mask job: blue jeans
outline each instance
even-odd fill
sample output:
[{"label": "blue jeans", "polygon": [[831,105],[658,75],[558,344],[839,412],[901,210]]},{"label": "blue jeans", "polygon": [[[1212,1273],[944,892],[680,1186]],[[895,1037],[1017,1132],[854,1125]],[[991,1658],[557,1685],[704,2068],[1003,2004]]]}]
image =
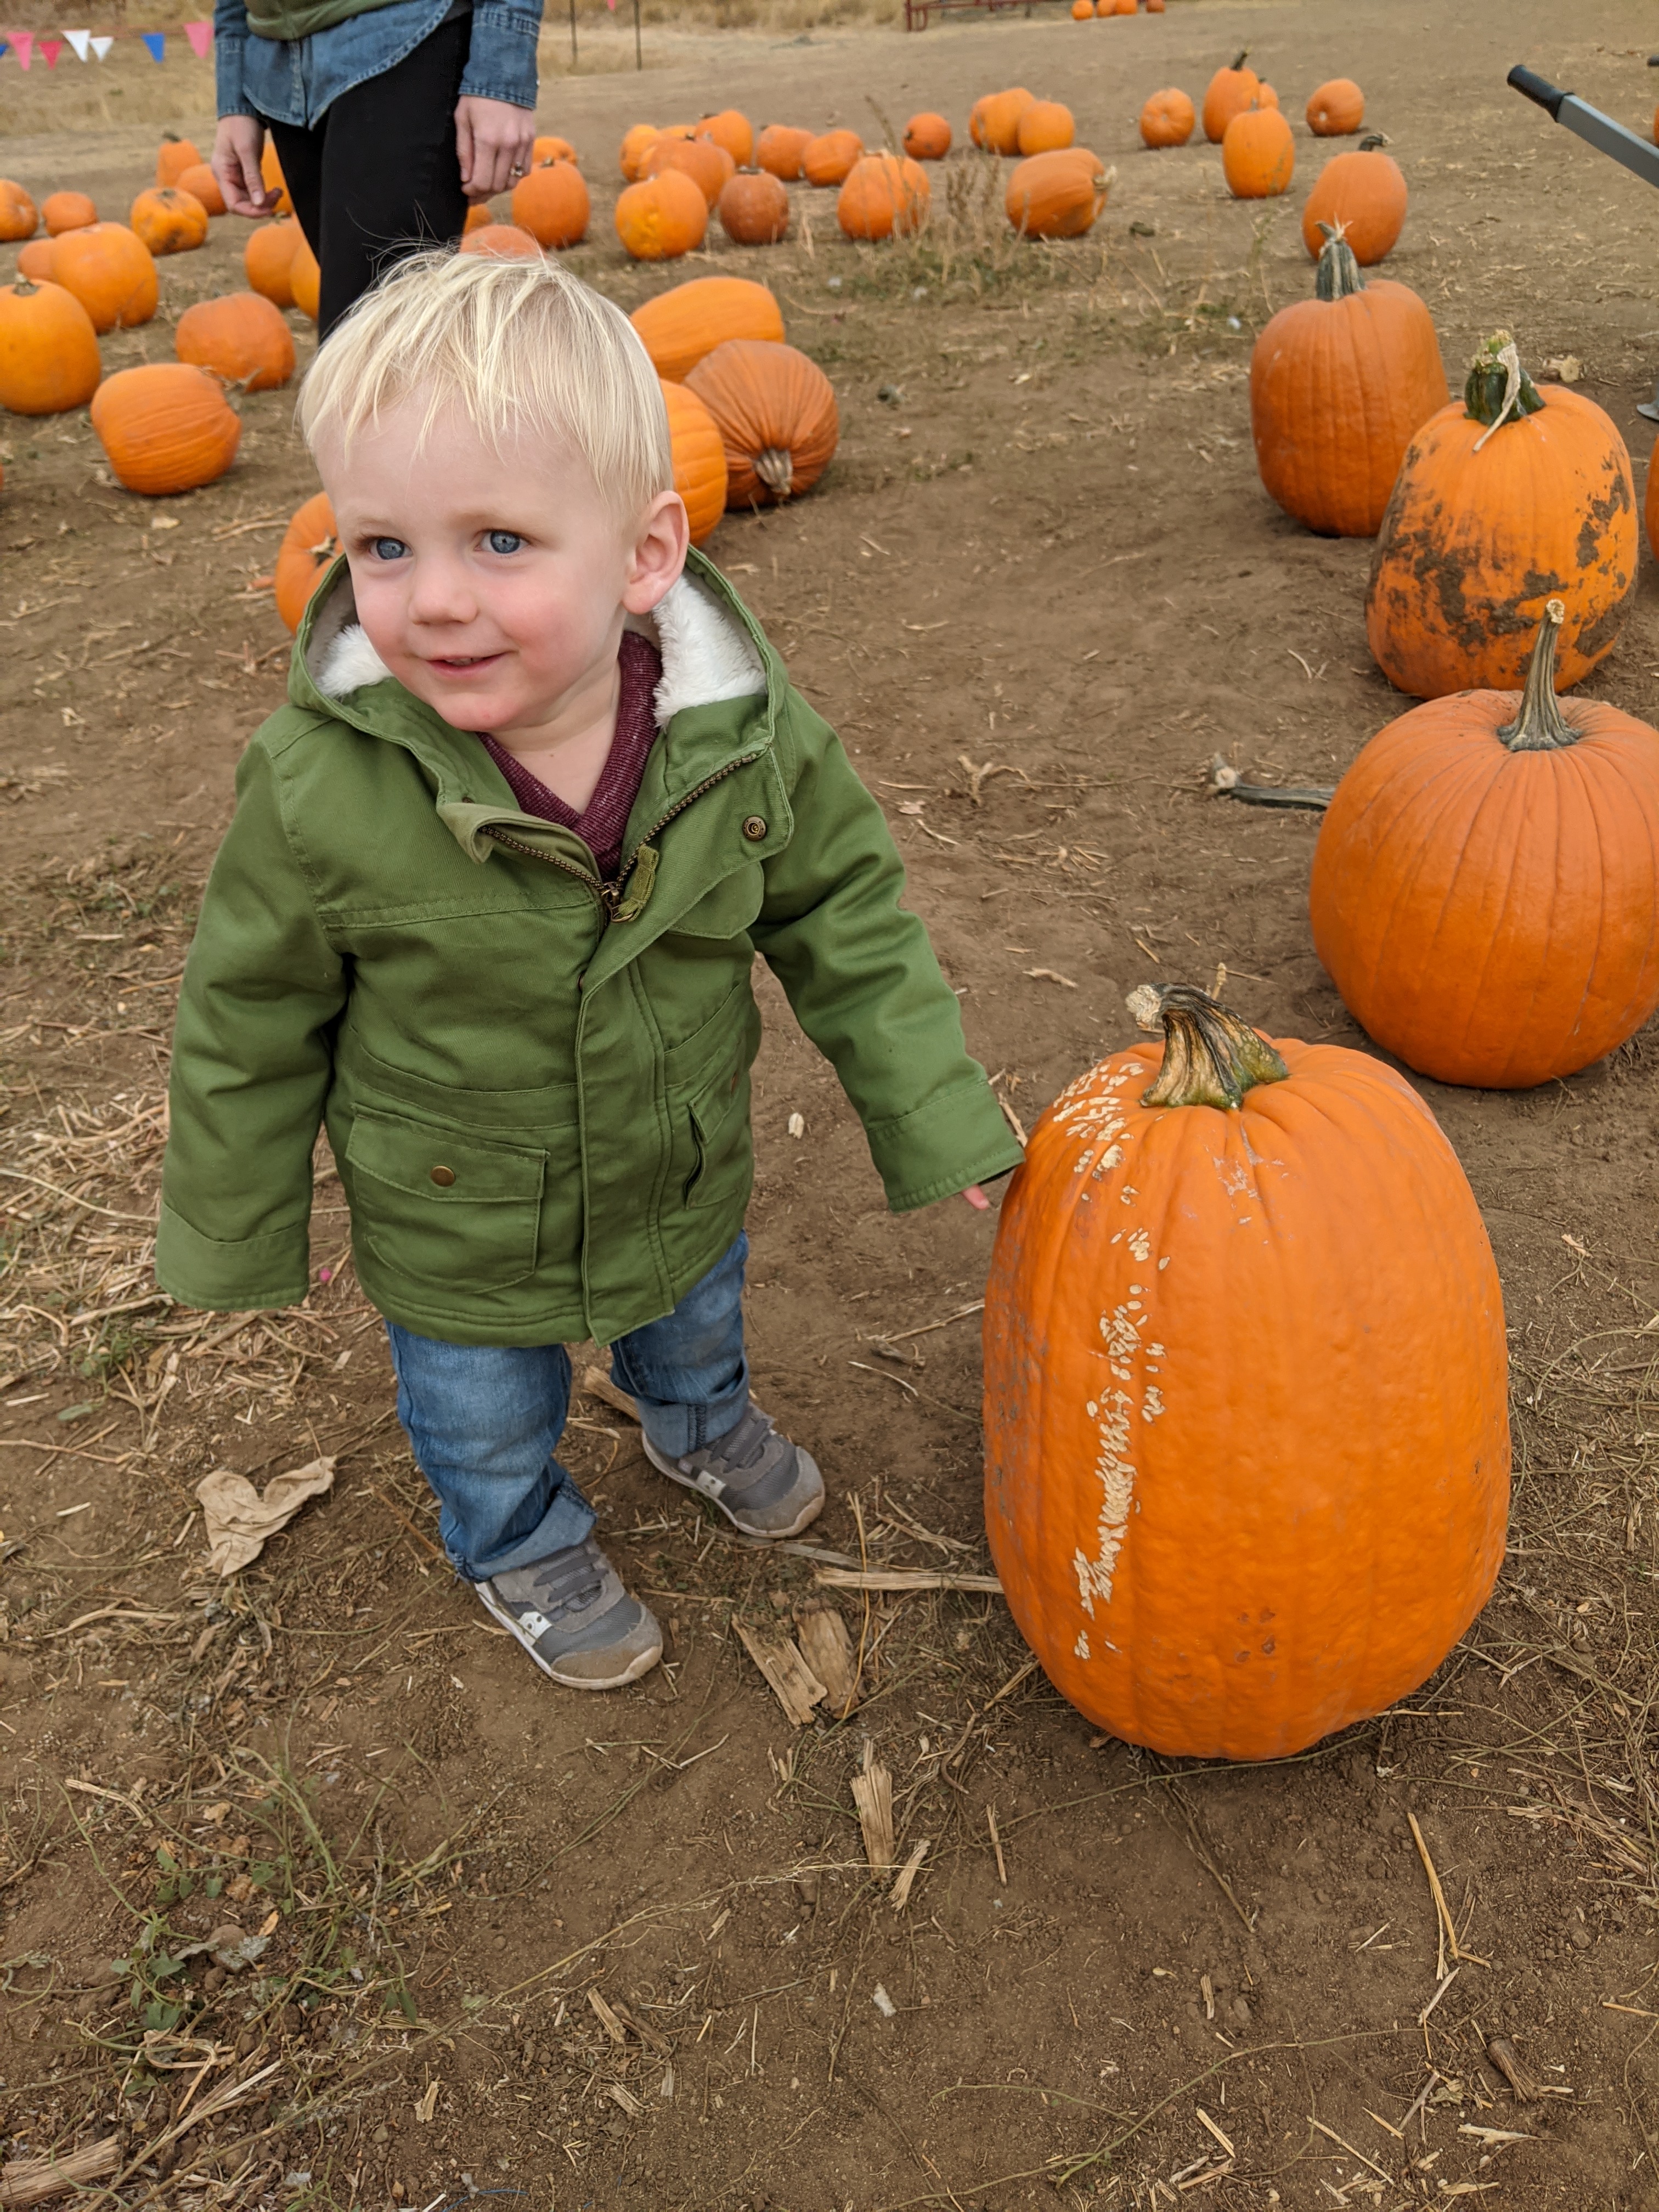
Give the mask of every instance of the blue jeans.
[{"label": "blue jeans", "polygon": [[[554,1454],[568,1416],[572,1370],[563,1346],[501,1348],[457,1345],[425,1338],[386,1323],[398,1387],[398,1413],[416,1460],[441,1502],[440,1529],[448,1556],[464,1577],[477,1581],[525,1566],[581,1541],[594,1527],[594,1511]],[[664,1456],[677,1457],[724,1437],[741,1420],[750,1401],[740,1305],[748,1238],[740,1233],[735,1243],[667,1316],[624,1336],[611,1349],[611,1377],[635,1397],[647,1436]]]}]

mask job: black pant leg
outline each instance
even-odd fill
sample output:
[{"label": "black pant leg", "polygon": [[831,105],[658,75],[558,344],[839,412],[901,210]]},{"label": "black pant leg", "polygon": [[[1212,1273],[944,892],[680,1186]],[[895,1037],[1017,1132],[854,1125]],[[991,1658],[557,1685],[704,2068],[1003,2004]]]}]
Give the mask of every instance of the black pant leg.
[{"label": "black pant leg", "polygon": [[311,129],[267,121],[265,126],[275,147],[295,213],[306,240],[320,263],[319,240],[323,169],[323,147],[327,121],[326,114]]}]

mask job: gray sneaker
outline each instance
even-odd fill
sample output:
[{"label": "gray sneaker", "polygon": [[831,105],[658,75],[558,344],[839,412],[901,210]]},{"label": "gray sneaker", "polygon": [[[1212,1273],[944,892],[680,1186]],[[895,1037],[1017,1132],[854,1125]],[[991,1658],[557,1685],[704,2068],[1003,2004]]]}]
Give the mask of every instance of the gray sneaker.
[{"label": "gray sneaker", "polygon": [[662,1653],[661,1630],[649,1609],[626,1592],[605,1554],[592,1537],[533,1563],[473,1584],[484,1607],[526,1647],[542,1670],[564,1686],[605,1691],[635,1680],[656,1665]]},{"label": "gray sneaker", "polygon": [[642,1439],[647,1459],[667,1477],[713,1499],[738,1529],[745,1534],[772,1540],[790,1538],[805,1529],[822,1511],[825,1493],[820,1470],[809,1454],[776,1431],[771,1419],[751,1402],[735,1428],[712,1443],[674,1459],[659,1453],[646,1435]]}]

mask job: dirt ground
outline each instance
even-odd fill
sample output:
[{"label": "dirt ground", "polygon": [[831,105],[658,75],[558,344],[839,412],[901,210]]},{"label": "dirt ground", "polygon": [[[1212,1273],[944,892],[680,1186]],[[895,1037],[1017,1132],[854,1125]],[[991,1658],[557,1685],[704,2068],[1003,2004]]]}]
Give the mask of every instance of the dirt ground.
[{"label": "dirt ground", "polygon": [[[1517,1097],[1420,1086],[1462,1158],[1486,1215],[1507,1293],[1518,1484],[1499,1590],[1467,1640],[1419,1693],[1292,1761],[1181,1767],[1093,1735],[1030,1665],[999,1597],[970,1588],[865,1601],[813,1578],[835,1561],[982,1577],[976,1306],[994,1226],[955,1205],[894,1220],[860,1133],[778,994],[757,1088],[750,1345],[763,1401],[825,1468],[830,1502],[786,1556],[737,1543],[645,1464],[626,1419],[580,1400],[570,1435],[614,1556],[670,1632],[668,1662],[605,1700],[555,1690],[452,1581],[392,1407],[387,1362],[352,1273],[337,1183],[319,1169],[313,1297],[273,1317],[176,1310],[148,1273],[173,991],[242,744],[282,695],[288,644],[269,597],[277,534],[313,483],[290,394],[250,398],[230,475],[188,498],[145,503],[112,487],[85,416],[6,420],[0,450],[0,2135],[13,2161],[114,2140],[130,2207],[459,2205],[475,2192],[540,2212],[895,2212],[945,2205],[1382,2209],[1476,2197],[1573,2212],[1659,2205],[1659,1057],[1651,1031],[1582,1077]],[[1327,983],[1304,921],[1310,817],[1260,814],[1203,795],[1218,752],[1267,781],[1327,783],[1401,704],[1369,662],[1361,612],[1369,547],[1310,538],[1261,493],[1250,454],[1245,373],[1254,333],[1310,266],[1296,234],[1321,150],[1297,123],[1292,193],[1264,212],[1224,197],[1216,150],[1139,149],[1145,94],[1246,45],[1295,116],[1331,73],[1364,82],[1413,208],[1389,270],[1432,306],[1453,371],[1484,332],[1513,327],[1534,367],[1566,354],[1646,460],[1659,201],[1503,88],[1518,59],[1635,122],[1647,117],[1650,13],[1186,0],[1159,20],[1042,19],[894,32],[677,35],[663,67],[551,82],[544,125],[569,132],[597,183],[593,240],[574,264],[629,305],[683,275],[738,267],[773,282],[793,337],[834,379],[844,441],[823,487],[797,508],[726,521],[711,542],[889,809],[974,1043],[1028,1124],[1060,1085],[1130,1033],[1125,993],[1224,964],[1250,1019],[1368,1049]],[[1016,249],[981,207],[972,163],[933,242],[855,251],[834,238],[827,196],[786,246],[632,268],[613,246],[613,149],[623,125],[737,100],[756,117],[848,123],[941,108],[1012,81],[1066,98],[1118,181],[1089,240]],[[153,112],[133,125],[53,121],[56,91],[8,70],[5,168],[120,210],[149,177]],[[259,1480],[324,1453],[334,1490],[228,1585],[209,1576],[193,1486],[212,1468]],[[864,1674],[845,1718],[793,1729],[737,1634],[841,1607]],[[164,264],[156,321],[105,343],[110,367],[168,354],[190,301],[239,283],[240,232]],[[1645,566],[1628,628],[1587,689],[1659,720],[1659,586]],[[866,1866],[850,1784],[869,1752],[891,1769],[900,1857],[927,1843],[906,1904]],[[1469,1955],[1428,2018],[1437,1919],[1413,1819]],[[1522,2100],[1485,2046],[1504,2036],[1541,2094]]]}]

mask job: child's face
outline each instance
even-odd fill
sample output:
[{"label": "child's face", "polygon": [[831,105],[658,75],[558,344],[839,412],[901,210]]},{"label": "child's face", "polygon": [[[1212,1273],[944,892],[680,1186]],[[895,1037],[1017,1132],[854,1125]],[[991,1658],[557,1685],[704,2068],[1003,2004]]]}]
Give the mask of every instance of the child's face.
[{"label": "child's face", "polygon": [[650,612],[681,572],[687,543],[684,507],[673,492],[659,495],[638,521],[624,522],[602,498],[586,460],[560,442],[521,441],[496,454],[458,410],[441,415],[417,450],[422,403],[416,394],[353,441],[348,457],[325,438],[316,456],[349,563],[358,616],[379,656],[404,686],[459,728],[504,735],[535,732],[558,721],[562,704],[578,709],[590,685],[612,677],[624,615]]}]

